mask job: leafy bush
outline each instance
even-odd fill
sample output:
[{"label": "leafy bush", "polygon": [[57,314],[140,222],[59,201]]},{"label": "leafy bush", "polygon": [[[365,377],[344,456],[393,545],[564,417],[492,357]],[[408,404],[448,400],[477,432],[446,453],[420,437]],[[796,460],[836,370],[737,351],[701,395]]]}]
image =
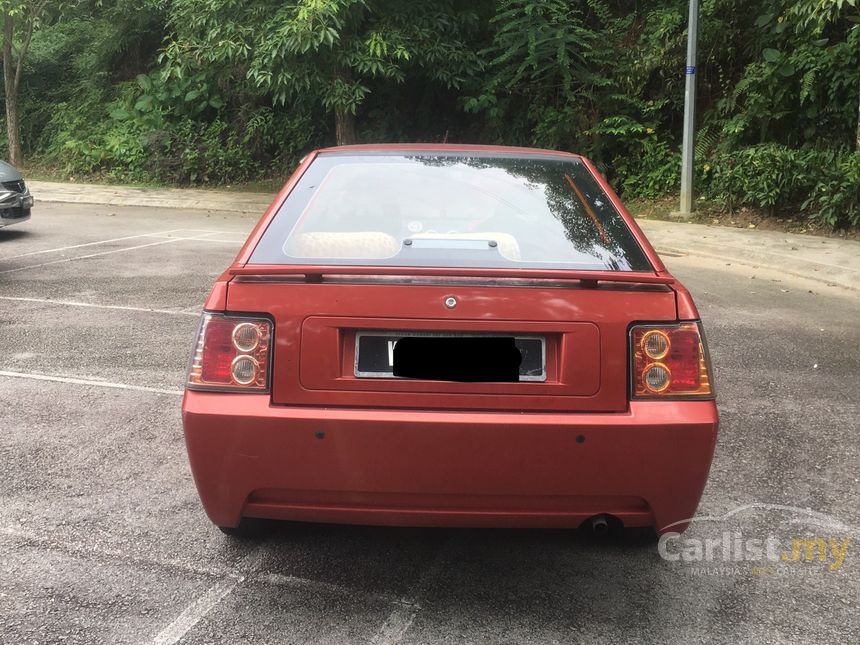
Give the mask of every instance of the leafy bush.
[{"label": "leafy bush", "polygon": [[860,151],[846,152],[838,154],[826,150],[821,156],[822,165],[818,166],[821,175],[801,207],[808,213],[811,219],[820,221],[831,227],[848,226],[860,226]]},{"label": "leafy bush", "polygon": [[731,210],[743,205],[766,209],[772,213],[778,210],[799,209],[806,213],[810,219],[817,220],[831,227],[860,225],[860,151],[803,148],[793,149],[775,144],[764,144],[730,152],[719,153],[703,166],[702,188],[706,197],[723,202]]},{"label": "leafy bush", "polygon": [[[316,133],[308,111],[276,112],[267,107],[240,112],[228,120],[213,96],[203,94],[204,88],[190,89],[185,81],[178,83],[179,90],[141,74],[135,81],[118,86],[118,97],[104,108],[103,102],[77,109],[62,103],[43,130],[43,139],[47,142],[42,159],[60,167],[68,175],[101,174],[120,181],[151,182],[185,185],[210,183],[219,184],[257,179],[275,169],[284,172],[290,170]],[[210,115],[201,115],[204,110],[210,110]]]},{"label": "leafy bush", "polygon": [[631,145],[626,154],[616,159],[613,165],[619,176],[621,192],[627,197],[659,198],[676,190],[680,182],[680,168],[681,164],[680,153],[664,141],[659,140],[652,135]]},{"label": "leafy bush", "polygon": [[766,209],[771,212],[778,208],[791,205],[794,200],[798,183],[802,182],[804,170],[800,155],[797,151],[775,144],[764,144],[716,155],[709,165],[710,174],[705,185],[707,197],[724,202],[731,211],[742,204]]}]

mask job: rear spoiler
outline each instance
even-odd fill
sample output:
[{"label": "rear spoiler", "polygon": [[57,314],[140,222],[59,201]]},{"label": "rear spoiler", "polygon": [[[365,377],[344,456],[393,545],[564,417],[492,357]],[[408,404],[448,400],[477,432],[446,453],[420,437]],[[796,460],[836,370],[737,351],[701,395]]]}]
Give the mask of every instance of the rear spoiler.
[{"label": "rear spoiler", "polygon": [[227,272],[230,276],[279,277],[302,279],[309,282],[320,282],[324,276],[347,276],[366,277],[389,276],[409,277],[470,278],[580,281],[585,286],[595,286],[599,282],[638,284],[655,284],[672,285],[676,281],[671,275],[646,272],[553,270],[542,269],[498,268],[407,267],[393,266],[323,265],[246,265],[239,267],[231,267]]}]

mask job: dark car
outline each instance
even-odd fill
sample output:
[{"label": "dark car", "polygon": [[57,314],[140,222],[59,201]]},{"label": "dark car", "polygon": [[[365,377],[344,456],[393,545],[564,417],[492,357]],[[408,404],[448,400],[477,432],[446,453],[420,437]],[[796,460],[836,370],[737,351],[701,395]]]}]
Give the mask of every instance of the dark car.
[{"label": "dark car", "polygon": [[25,221],[30,219],[32,206],[34,200],[27,187],[20,172],[10,164],[0,161],[0,228]]},{"label": "dark car", "polygon": [[587,158],[546,150],[467,146],[390,145],[337,148],[312,152],[296,171],[207,300],[190,366],[183,408],[185,437],[197,488],[210,519],[227,532],[242,531],[241,518],[423,526],[570,527],[619,525],[681,531],[694,514],[709,471],[718,425],[710,365],[698,313],[688,292],[667,270],[619,199]]}]

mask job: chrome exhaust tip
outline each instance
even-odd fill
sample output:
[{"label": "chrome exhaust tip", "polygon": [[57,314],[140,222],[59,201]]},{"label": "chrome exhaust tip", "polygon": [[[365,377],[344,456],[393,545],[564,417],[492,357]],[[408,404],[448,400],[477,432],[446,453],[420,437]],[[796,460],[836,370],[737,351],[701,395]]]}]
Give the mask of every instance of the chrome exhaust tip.
[{"label": "chrome exhaust tip", "polygon": [[603,515],[598,515],[591,518],[590,525],[591,533],[596,536],[606,536],[609,532],[609,524],[607,516]]}]

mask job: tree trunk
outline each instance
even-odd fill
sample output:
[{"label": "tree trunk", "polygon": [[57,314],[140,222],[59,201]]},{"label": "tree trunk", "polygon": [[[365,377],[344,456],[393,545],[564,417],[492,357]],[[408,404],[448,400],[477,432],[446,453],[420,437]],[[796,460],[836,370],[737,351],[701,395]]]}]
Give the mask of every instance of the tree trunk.
[{"label": "tree trunk", "polygon": [[855,137],[855,150],[860,152],[860,100],[858,100],[858,115],[856,132]]},{"label": "tree trunk", "polygon": [[355,127],[355,116],[349,111],[336,108],[335,111],[336,140],[336,145],[349,145],[357,143],[357,139]]},{"label": "tree trunk", "polygon": [[18,87],[16,70],[12,58],[13,19],[8,13],[4,16],[3,35],[3,64],[5,99],[7,134],[8,138],[9,162],[14,166],[20,165],[23,160],[20,139],[20,130],[18,118]]},{"label": "tree trunk", "polygon": [[20,138],[20,130],[18,118],[18,102],[17,91],[11,94],[7,92],[6,97],[6,113],[9,159],[9,163],[17,167],[21,165],[23,160]]}]

